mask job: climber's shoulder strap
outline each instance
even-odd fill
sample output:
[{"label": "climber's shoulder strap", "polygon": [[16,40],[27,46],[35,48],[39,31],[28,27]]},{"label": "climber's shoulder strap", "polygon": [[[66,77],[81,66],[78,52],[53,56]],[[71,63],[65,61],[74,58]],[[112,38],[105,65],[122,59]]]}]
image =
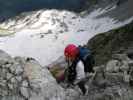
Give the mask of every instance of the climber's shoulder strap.
[{"label": "climber's shoulder strap", "polygon": [[78,64],[79,60],[78,58],[72,62],[72,64],[67,67],[66,72],[66,76],[67,80],[69,83],[73,83],[76,78],[77,73],[76,70],[77,62]]}]

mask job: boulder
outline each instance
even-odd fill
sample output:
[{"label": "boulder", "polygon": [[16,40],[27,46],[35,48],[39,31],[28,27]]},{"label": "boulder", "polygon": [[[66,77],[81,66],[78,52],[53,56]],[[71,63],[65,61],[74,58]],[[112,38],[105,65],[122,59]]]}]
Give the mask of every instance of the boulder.
[{"label": "boulder", "polygon": [[4,65],[4,64],[9,62],[10,64],[13,60],[12,57],[8,54],[5,52],[1,50],[0,51],[0,65]]},{"label": "boulder", "polygon": [[30,100],[35,100],[35,97],[38,100],[42,100],[42,98],[51,100],[55,99],[56,100],[61,99],[59,100],[64,100],[65,94],[63,88],[62,88],[57,84],[55,79],[54,79],[50,73],[47,68],[42,68],[42,67],[37,61],[32,59],[33,60],[30,60],[26,61],[24,68],[24,73],[26,77],[27,75],[28,80],[29,84],[28,82],[30,89],[31,87],[31,94],[29,94],[30,96]]},{"label": "boulder", "polygon": [[119,72],[120,66],[120,62],[117,60],[113,60],[109,61],[106,65],[106,71],[109,72]]},{"label": "boulder", "polygon": [[131,49],[130,49],[126,52],[128,57],[131,59],[133,59],[133,48]]},{"label": "boulder", "polygon": [[63,82],[65,79],[65,68],[64,67],[60,67],[60,65],[55,65],[57,66],[53,66],[49,68],[48,68],[51,73],[53,76],[57,81],[58,82]]},{"label": "boulder", "polygon": [[64,90],[61,86],[57,84],[56,80],[52,77],[51,73],[49,72],[47,68],[43,68],[35,59],[28,59],[21,57],[17,57],[13,58],[3,51],[0,50],[0,89],[0,100],[39,100],[66,100],[65,97],[66,95]]}]

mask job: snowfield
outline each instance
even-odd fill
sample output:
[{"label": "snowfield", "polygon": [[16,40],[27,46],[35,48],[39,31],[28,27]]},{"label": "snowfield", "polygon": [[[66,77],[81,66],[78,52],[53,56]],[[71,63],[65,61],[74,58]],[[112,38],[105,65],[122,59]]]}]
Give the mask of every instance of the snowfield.
[{"label": "snowfield", "polygon": [[32,57],[36,59],[44,66],[49,64],[57,59],[61,56],[63,55],[63,51],[65,46],[70,43],[73,43],[77,45],[82,44],[86,44],[90,38],[91,38],[97,34],[122,26],[132,21],[133,17],[123,22],[118,22],[118,21],[111,18],[107,17],[96,19],[96,15],[97,16],[116,8],[109,8],[111,9],[107,9],[101,10],[103,9],[98,9],[94,11],[89,14],[82,14],[82,16],[72,12],[67,11],[51,10],[43,10],[26,13],[24,13],[17,17],[13,19],[9,19],[9,20],[5,22],[0,24],[0,28],[3,28],[11,30],[15,32],[15,34],[7,37],[0,37],[0,48],[8,53],[13,56],[25,56]]}]

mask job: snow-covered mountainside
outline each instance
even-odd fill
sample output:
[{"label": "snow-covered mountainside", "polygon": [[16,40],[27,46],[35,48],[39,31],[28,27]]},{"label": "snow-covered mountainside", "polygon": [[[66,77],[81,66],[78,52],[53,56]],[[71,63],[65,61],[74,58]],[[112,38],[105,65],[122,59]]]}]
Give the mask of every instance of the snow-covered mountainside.
[{"label": "snow-covered mountainside", "polygon": [[13,56],[26,56],[36,58],[42,65],[46,65],[49,64],[54,61],[58,58],[63,55],[63,51],[65,46],[69,43],[74,43],[78,45],[81,44],[86,44],[89,39],[95,35],[99,33],[108,31],[108,30],[122,26],[132,21],[133,19],[133,18],[131,18],[123,22],[117,22],[119,21],[112,19],[114,18],[105,17],[97,19],[96,17],[99,15],[109,11],[113,9],[115,9],[115,7],[111,7],[113,8],[98,9],[88,14],[86,12],[80,13],[82,14],[77,14],[73,12],[66,11],[52,10],[43,10],[25,13],[21,14],[21,15],[0,24],[0,28],[7,29],[9,29],[7,30],[10,34],[9,30],[13,31],[14,31],[15,34],[10,36],[4,37],[0,37],[0,48]]}]

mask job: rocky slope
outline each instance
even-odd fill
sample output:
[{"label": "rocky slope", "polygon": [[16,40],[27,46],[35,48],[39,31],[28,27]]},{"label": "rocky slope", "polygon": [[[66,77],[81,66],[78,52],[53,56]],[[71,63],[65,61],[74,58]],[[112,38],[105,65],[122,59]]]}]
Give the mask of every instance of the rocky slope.
[{"label": "rocky slope", "polygon": [[94,53],[95,58],[96,60],[96,64],[103,64],[105,63],[111,58],[112,54],[116,53],[117,52],[122,52],[120,53],[126,52],[124,53],[131,51],[132,51],[133,45],[133,22],[131,22],[131,23],[125,26],[118,29],[115,29],[108,32],[102,33],[98,35],[97,35],[90,40],[87,45],[88,45],[89,49],[90,47]]},{"label": "rocky slope", "polygon": [[132,100],[133,96],[132,82],[133,68],[132,70],[133,64],[133,60],[128,58],[126,54],[115,54],[113,59],[109,61],[104,65],[100,66],[95,66],[94,68],[96,72],[96,74],[86,79],[86,85],[88,85],[88,87],[89,91],[87,95],[83,96],[77,86],[65,88],[65,84],[67,83],[63,83],[64,85],[59,85],[46,68],[42,68],[41,66],[35,59],[31,58],[27,58],[17,57],[13,58],[9,55],[6,53],[2,51],[0,51],[0,99],[3,100]]},{"label": "rocky slope", "polygon": [[55,80],[51,75],[47,69],[42,69],[41,65],[35,60],[31,58],[27,58],[27,59],[21,57],[17,57],[13,58],[6,53],[2,51],[0,51],[0,100],[48,100],[50,97],[50,100],[64,100],[65,94],[63,89],[57,84]]}]

